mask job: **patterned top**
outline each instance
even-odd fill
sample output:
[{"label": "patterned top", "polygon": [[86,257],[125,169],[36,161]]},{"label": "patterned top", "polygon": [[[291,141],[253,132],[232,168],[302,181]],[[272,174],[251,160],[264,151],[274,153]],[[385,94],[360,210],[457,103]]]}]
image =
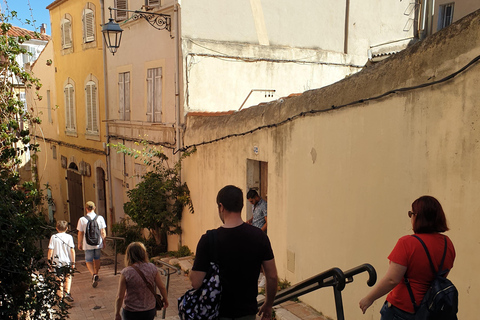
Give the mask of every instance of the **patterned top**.
[{"label": "patterned top", "polygon": [[266,222],[265,217],[267,217],[267,203],[264,199],[260,199],[258,203],[253,207],[253,216],[252,225],[256,227],[261,228],[265,225]]},{"label": "patterned top", "polygon": [[[125,277],[126,283],[126,294],[124,300],[123,308],[126,310],[135,312],[151,310],[155,308],[156,302],[155,297],[149,289],[142,278],[133,267],[129,266],[122,270],[121,274]],[[155,288],[155,276],[158,271],[156,266],[151,263],[137,263],[135,264],[144,275],[147,281]]]}]

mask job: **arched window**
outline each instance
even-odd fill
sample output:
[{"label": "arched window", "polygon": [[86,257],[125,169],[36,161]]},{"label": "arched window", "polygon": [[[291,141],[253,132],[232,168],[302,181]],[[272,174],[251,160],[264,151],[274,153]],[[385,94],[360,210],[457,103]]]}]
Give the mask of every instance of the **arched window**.
[{"label": "arched window", "polygon": [[61,25],[62,45],[62,49],[65,49],[72,48],[72,28],[71,19],[66,15],[61,21]]},{"label": "arched window", "polygon": [[74,87],[72,83],[68,83],[64,86],[64,90],[65,118],[65,129],[67,133],[76,133],[75,104],[75,98]]},{"label": "arched window", "polygon": [[98,127],[98,115],[97,108],[98,110],[97,86],[94,81],[88,81],[85,86],[86,116],[86,133],[91,134],[98,135],[99,132]]},{"label": "arched window", "polygon": [[83,25],[83,35],[84,43],[86,43],[91,42],[95,40],[95,17],[94,10],[90,7],[92,7],[90,3],[88,3],[86,8],[83,11],[82,19]]}]

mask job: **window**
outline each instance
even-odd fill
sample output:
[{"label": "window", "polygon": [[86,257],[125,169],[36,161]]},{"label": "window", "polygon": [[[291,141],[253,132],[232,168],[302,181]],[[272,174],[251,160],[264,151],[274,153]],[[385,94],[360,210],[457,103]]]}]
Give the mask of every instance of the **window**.
[{"label": "window", "polygon": [[123,73],[119,73],[118,89],[119,95],[119,119],[122,120],[126,120],[126,121],[130,120],[130,72],[125,72]]},{"label": "window", "polygon": [[50,90],[48,90],[46,91],[47,101],[47,107],[48,121],[49,123],[53,123],[52,115],[51,104],[51,94]]},{"label": "window", "polygon": [[57,157],[57,149],[55,145],[53,145],[52,148],[52,155],[53,159],[55,159],[56,161]]},{"label": "window", "polygon": [[147,69],[147,121],[152,122],[161,122],[162,108],[162,68],[157,68]]},{"label": "window", "polygon": [[83,31],[84,43],[86,43],[91,42],[95,40],[95,19],[94,12],[93,10],[89,8],[85,8],[83,11],[83,15],[82,19],[83,23]]},{"label": "window", "polygon": [[159,6],[161,3],[161,1],[159,0],[145,0],[145,5],[148,6]]},{"label": "window", "polygon": [[70,83],[69,83],[64,87],[65,109],[65,122],[66,132],[69,133],[76,133],[75,116],[75,105],[74,86]]},{"label": "window", "polygon": [[63,18],[61,22],[62,45],[62,49],[67,49],[72,47],[72,41],[71,24],[71,20],[67,18]]},{"label": "window", "polygon": [[439,8],[438,18],[437,31],[442,29],[448,26],[452,23],[453,19],[454,5],[454,3],[448,3],[450,4],[441,5]]},{"label": "window", "polygon": [[95,81],[89,81],[86,85],[85,89],[86,97],[85,95],[86,103],[86,133],[91,134],[98,135],[98,127],[97,104],[97,89]]},{"label": "window", "polygon": [[[114,3],[114,7],[118,9],[128,10],[128,0],[115,0]],[[115,20],[118,21],[126,20],[128,17],[128,12],[124,11],[117,10],[113,10],[115,11]]]}]

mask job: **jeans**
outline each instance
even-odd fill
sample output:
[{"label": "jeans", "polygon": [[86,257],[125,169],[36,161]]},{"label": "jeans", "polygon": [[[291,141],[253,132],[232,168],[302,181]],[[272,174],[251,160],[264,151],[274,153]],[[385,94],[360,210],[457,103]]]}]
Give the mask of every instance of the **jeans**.
[{"label": "jeans", "polygon": [[415,314],[413,314],[409,313],[397,308],[390,304],[386,301],[380,311],[381,316],[380,320],[415,320]]}]

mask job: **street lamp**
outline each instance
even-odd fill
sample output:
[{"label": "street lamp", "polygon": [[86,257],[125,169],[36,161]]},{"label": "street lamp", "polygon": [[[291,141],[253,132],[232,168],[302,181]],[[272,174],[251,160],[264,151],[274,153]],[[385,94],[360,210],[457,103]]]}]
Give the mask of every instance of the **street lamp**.
[{"label": "street lamp", "polygon": [[116,23],[112,17],[112,10],[123,12],[130,12],[134,14],[131,17],[132,20],[137,20],[143,17],[150,25],[159,30],[164,30],[171,31],[171,16],[169,15],[158,13],[152,13],[136,10],[132,10],[113,8],[109,7],[110,15],[109,22],[103,25],[102,31],[106,45],[110,51],[113,55],[115,54],[120,45],[121,37],[123,31],[118,23]]},{"label": "street lamp", "polygon": [[[115,54],[120,45],[122,33],[123,31],[119,25],[118,23],[114,22],[113,18],[110,16],[109,20],[110,21],[102,26],[102,31],[105,43],[108,48],[113,55]],[[111,11],[110,14],[111,15]]]}]

